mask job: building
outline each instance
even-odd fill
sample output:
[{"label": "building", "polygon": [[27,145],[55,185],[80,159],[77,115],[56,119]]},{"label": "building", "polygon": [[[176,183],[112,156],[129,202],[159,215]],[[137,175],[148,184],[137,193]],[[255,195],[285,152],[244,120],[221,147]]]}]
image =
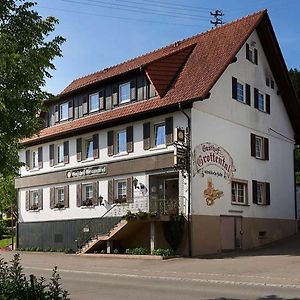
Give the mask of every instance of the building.
[{"label": "building", "polygon": [[[46,102],[50,110],[45,119],[45,128],[38,135],[23,141],[24,148],[19,157],[25,165],[16,181],[19,209],[18,232],[19,247],[72,248],[83,246],[84,251],[132,247],[169,248],[164,228],[171,212],[183,213],[187,222],[179,250],[184,254],[198,255],[228,250],[253,248],[295,234],[296,230],[296,213],[293,153],[295,144],[300,142],[300,107],[291,84],[286,67],[267,12],[262,11],[220,27],[186,39],[112,67],[76,80],[64,89],[56,102]],[[180,152],[173,139],[184,139],[180,127],[190,140],[192,167],[189,174],[174,168],[174,150]],[[151,221],[127,222],[120,217],[128,212],[149,211],[158,215]],[[95,238],[88,245],[84,244],[89,237]]]}]

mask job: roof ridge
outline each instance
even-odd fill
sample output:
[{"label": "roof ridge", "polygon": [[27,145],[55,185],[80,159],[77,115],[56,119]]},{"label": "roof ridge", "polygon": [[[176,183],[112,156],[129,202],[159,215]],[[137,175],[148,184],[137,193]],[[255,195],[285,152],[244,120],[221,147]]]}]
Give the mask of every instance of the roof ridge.
[{"label": "roof ridge", "polygon": [[[257,15],[262,14],[262,15],[266,13],[268,9],[264,9],[259,11],[252,14],[247,15],[239,19],[234,20],[222,26],[215,28],[210,29],[196,34],[190,37],[185,38],[181,40],[178,40],[170,44],[164,46],[142,54],[135,57],[116,64],[86,75],[79,77],[71,82],[60,94],[60,95],[65,94],[64,92],[71,84],[76,82],[82,79],[87,78],[94,75],[99,74],[99,75],[107,72],[110,70],[131,62],[140,58],[142,58],[152,54],[163,50],[169,48],[173,46],[177,47],[184,43],[188,42],[205,35],[214,31],[218,31],[226,27],[230,26],[247,18],[256,16]],[[89,83],[91,83],[95,80],[91,80],[91,82]],[[170,53],[169,53],[165,55],[170,55]]]}]

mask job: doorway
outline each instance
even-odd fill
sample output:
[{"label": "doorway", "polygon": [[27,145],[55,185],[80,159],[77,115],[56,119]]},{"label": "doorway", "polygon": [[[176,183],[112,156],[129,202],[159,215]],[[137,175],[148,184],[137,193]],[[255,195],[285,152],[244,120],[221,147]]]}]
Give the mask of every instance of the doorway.
[{"label": "doorway", "polygon": [[221,244],[221,250],[224,251],[237,250],[242,248],[242,217],[238,216],[221,216],[220,219]]}]

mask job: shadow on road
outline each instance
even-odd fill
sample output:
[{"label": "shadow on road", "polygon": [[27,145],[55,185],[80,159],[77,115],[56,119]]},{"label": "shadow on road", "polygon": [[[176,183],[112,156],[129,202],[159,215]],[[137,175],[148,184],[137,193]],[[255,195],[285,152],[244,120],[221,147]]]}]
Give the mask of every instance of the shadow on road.
[{"label": "shadow on road", "polygon": [[[293,236],[264,246],[260,248],[256,249],[241,251],[228,252],[211,255],[200,256],[199,258],[215,259],[230,258],[234,258],[244,256],[264,256],[281,255],[300,256],[300,233]],[[260,298],[263,299],[280,299],[278,298]]]},{"label": "shadow on road", "polygon": [[[255,300],[299,300],[300,298],[283,298],[279,297],[276,295],[268,295],[268,296],[256,298]],[[223,298],[219,298],[209,299],[210,300],[240,300],[236,298],[227,298],[221,297]]]}]

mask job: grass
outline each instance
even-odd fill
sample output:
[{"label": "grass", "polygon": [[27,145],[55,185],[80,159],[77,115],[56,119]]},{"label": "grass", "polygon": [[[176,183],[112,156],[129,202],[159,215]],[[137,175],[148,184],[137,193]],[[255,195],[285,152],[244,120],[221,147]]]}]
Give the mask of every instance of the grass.
[{"label": "grass", "polygon": [[[4,248],[10,245],[12,240],[11,237],[9,238],[7,238],[0,240],[0,248]],[[14,241],[15,243],[15,239],[14,237]]]}]

